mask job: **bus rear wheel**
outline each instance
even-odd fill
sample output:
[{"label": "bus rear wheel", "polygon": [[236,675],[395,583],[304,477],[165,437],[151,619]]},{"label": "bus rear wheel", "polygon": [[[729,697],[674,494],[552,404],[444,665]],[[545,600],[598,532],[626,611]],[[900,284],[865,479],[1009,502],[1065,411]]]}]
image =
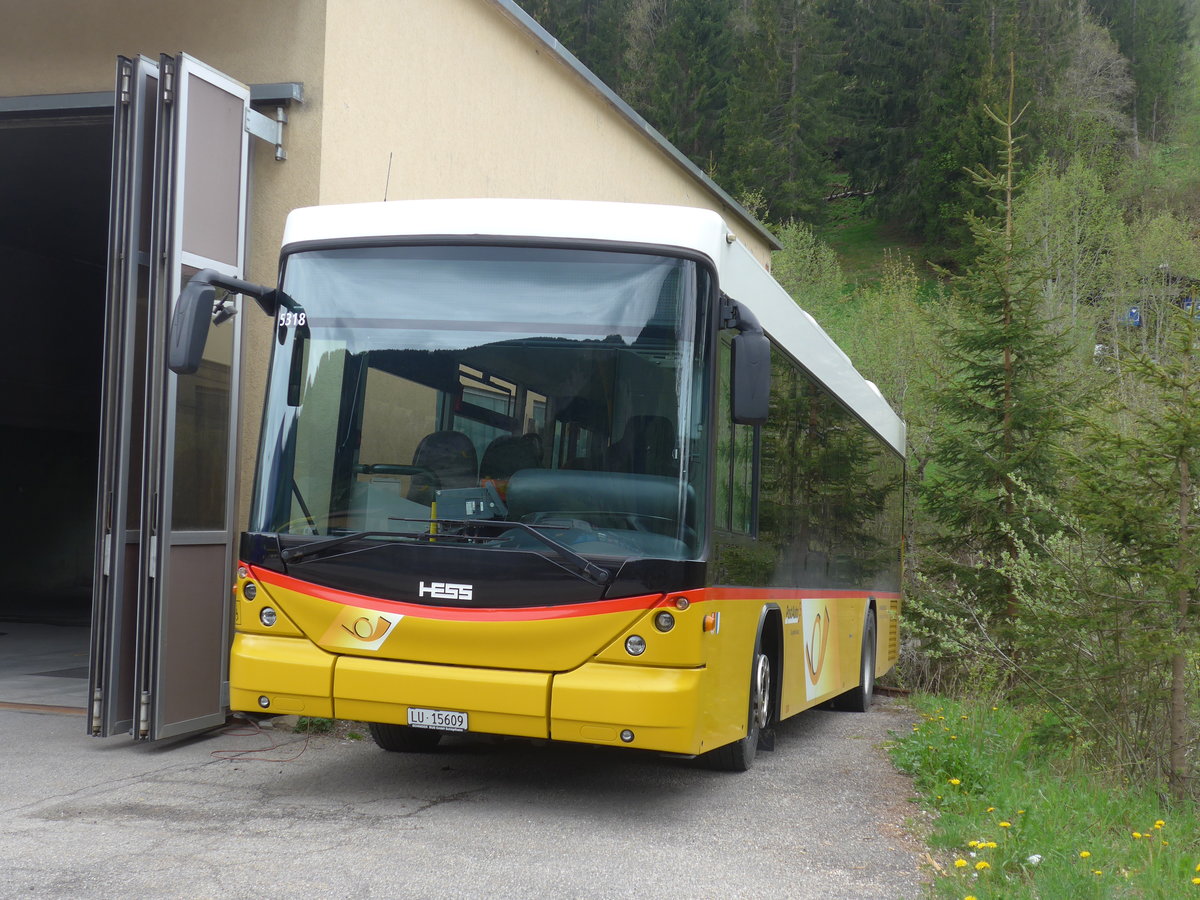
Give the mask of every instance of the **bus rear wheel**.
[{"label": "bus rear wheel", "polygon": [[770,719],[771,671],[770,659],[760,648],[756,647],[753,659],[750,684],[747,732],[742,739],[709,752],[705,758],[711,768],[722,771],[745,772],[751,767],[757,753],[760,735]]},{"label": "bus rear wheel", "polygon": [[394,752],[430,752],[436,747],[443,734],[435,730],[414,728],[409,726],[383,723],[368,723],[371,736],[377,745],[384,750]]},{"label": "bus rear wheel", "polygon": [[872,704],[875,680],[876,632],[876,620],[874,610],[868,609],[864,624],[862,649],[860,659],[860,682],[858,686],[838,696],[834,701],[835,708],[855,712],[868,712]]}]

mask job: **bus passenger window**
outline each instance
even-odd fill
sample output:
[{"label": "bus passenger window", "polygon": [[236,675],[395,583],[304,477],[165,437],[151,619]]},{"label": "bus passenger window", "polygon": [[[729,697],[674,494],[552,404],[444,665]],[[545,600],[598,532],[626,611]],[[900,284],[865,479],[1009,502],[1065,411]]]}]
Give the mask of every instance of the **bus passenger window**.
[{"label": "bus passenger window", "polygon": [[716,466],[714,475],[715,497],[714,522],[718,528],[742,534],[752,534],[754,529],[753,516],[754,430],[753,426],[733,425],[731,417],[730,339],[724,336],[721,341],[718,362],[719,379],[716,430]]}]

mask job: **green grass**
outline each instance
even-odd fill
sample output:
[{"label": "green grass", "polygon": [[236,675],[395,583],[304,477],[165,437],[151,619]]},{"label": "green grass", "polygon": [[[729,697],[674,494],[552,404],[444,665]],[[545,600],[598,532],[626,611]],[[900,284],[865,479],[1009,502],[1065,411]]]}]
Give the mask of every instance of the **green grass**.
[{"label": "green grass", "polygon": [[934,277],[932,271],[925,265],[922,245],[901,229],[887,224],[873,217],[863,200],[844,200],[835,202],[830,218],[814,229],[816,236],[833,248],[851,284],[874,284],[882,274],[885,257],[888,252],[897,252],[912,259],[914,265],[922,276]]},{"label": "green grass", "polygon": [[334,729],[334,720],[328,718],[300,716],[294,729],[295,733],[324,734],[331,733]]},{"label": "green grass", "polygon": [[1049,720],[1035,721],[1013,709],[923,697],[915,701],[923,721],[892,745],[894,762],[913,777],[922,802],[937,816],[930,844],[944,871],[932,886],[935,897],[1019,900],[1023,898],[1161,898],[1165,900],[1200,896],[1200,816],[1194,804],[1166,805],[1158,792],[1128,788],[1115,774],[1086,771],[1071,752],[1070,739]]}]

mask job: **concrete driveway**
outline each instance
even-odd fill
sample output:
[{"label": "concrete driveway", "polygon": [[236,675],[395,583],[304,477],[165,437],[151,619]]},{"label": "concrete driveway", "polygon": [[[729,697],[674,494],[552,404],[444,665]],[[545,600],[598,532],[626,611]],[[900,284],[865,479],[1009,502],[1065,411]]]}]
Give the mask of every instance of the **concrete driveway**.
[{"label": "concrete driveway", "polygon": [[626,897],[915,898],[921,892],[920,845],[905,833],[910,785],[893,771],[880,747],[891,730],[908,730],[912,714],[884,700],[868,715],[810,710],[779,728],[776,752],[763,754],[744,776],[712,772],[683,761],[602,749],[456,736],[430,755],[385,754],[367,740],[236,727],[163,746],[86,737],[83,717],[0,708],[0,897]]}]

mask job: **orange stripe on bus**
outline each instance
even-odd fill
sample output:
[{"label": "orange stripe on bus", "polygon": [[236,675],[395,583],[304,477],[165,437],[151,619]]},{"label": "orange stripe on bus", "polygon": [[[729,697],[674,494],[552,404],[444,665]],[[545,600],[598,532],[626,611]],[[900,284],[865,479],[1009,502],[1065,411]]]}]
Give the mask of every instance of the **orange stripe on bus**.
[{"label": "orange stripe on bus", "polygon": [[370,609],[382,612],[390,611],[429,619],[455,621],[528,621],[562,619],[650,609],[674,605],[676,596],[686,597],[692,603],[731,600],[761,601],[770,600],[823,599],[875,597],[881,599],[898,599],[901,594],[894,592],[851,590],[814,590],[799,588],[769,588],[713,587],[556,606],[536,606],[517,608],[465,608],[435,607],[402,601],[393,601],[315,584],[244,563],[255,580],[338,604]]},{"label": "orange stripe on bus", "polygon": [[255,580],[331,602],[384,612],[388,611],[437,620],[480,621],[524,621],[557,619],[650,609],[667,603],[666,596],[660,593],[577,604],[515,608],[462,608],[434,607],[402,601],[395,601],[359,594],[315,584],[244,563]]}]

